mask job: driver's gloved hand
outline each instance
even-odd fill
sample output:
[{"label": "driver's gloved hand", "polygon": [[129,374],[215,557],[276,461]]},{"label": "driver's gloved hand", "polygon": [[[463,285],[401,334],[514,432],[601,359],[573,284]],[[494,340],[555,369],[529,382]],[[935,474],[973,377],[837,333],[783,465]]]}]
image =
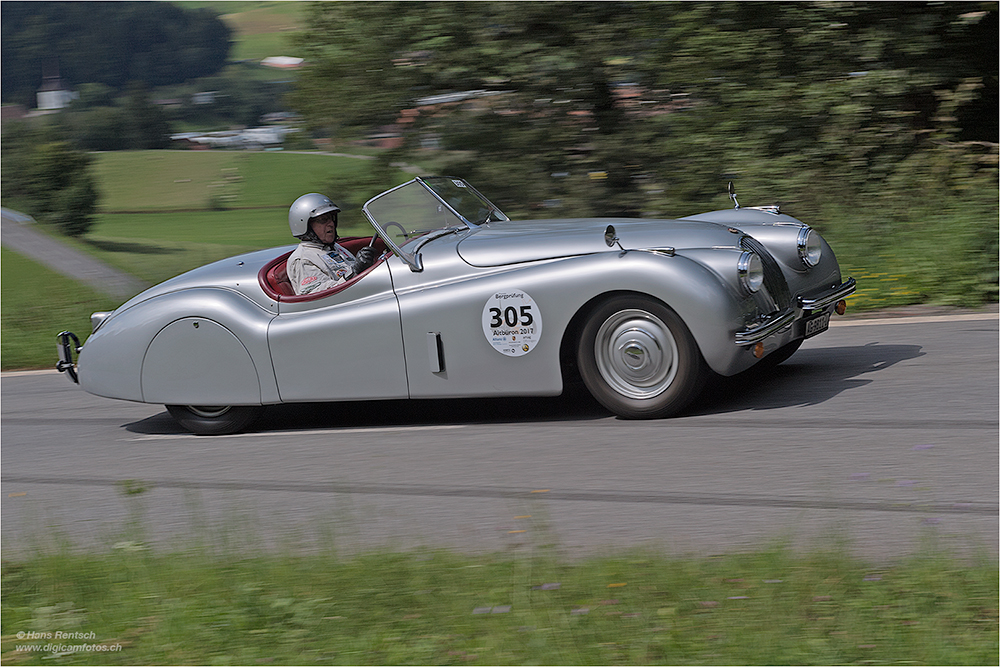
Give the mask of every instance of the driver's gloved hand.
[{"label": "driver's gloved hand", "polygon": [[368,268],[373,264],[376,256],[376,252],[374,248],[370,246],[365,246],[359,250],[356,256],[356,260],[353,268],[355,276]]}]

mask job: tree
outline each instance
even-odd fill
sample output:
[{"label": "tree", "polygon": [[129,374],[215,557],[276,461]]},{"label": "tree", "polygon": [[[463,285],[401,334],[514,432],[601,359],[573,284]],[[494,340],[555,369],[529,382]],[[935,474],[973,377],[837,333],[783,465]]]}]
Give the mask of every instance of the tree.
[{"label": "tree", "polygon": [[128,94],[123,105],[123,110],[128,122],[130,138],[129,147],[135,149],[156,149],[169,147],[170,141],[170,127],[165,115],[161,108],[151,102],[145,83],[139,82],[133,82],[129,87]]},{"label": "tree", "polygon": [[0,84],[3,100],[33,106],[35,93],[46,73],[53,73],[57,64],[60,76],[74,86],[87,83],[103,84],[122,92],[131,81],[142,81],[151,87],[169,85],[216,73],[225,65],[231,43],[231,31],[220,18],[207,9],[185,9],[169,2],[35,2],[5,1],[0,6],[0,58],[4,63]]},{"label": "tree", "polygon": [[51,224],[69,236],[82,236],[93,226],[98,198],[98,193],[89,166],[92,159],[87,154],[73,149],[70,143],[59,136],[55,129],[48,127],[37,129],[26,126],[6,127],[3,137],[1,191],[10,204],[18,206],[41,222]]},{"label": "tree", "polygon": [[[451,3],[341,3],[313,4],[298,42],[309,62],[292,100],[313,127],[349,134],[404,118],[410,142],[405,150],[418,150],[420,136],[436,133],[454,158],[446,168],[489,184],[499,203],[517,212],[527,199],[535,214],[663,215],[715,197],[724,202],[725,181],[740,175],[761,200],[793,197],[797,205],[812,209],[823,203],[814,182],[836,182],[836,196],[848,202],[884,196],[888,189],[919,187],[920,174],[905,175],[914,155],[936,151],[956,165],[995,155],[997,67],[996,4],[966,3],[591,3],[583,2]],[[419,100],[433,95],[485,90],[463,101],[421,105]],[[942,152],[944,144],[975,140],[995,148],[967,146]]]}]

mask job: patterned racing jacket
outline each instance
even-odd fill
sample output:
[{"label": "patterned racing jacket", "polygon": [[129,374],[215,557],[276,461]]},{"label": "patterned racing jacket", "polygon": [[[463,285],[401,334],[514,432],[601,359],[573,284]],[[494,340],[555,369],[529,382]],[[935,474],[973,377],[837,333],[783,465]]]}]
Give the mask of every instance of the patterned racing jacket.
[{"label": "patterned racing jacket", "polygon": [[345,281],[353,276],[355,257],[350,251],[338,244],[331,247],[316,242],[302,241],[287,260],[287,274],[296,294],[303,295],[325,290]]}]

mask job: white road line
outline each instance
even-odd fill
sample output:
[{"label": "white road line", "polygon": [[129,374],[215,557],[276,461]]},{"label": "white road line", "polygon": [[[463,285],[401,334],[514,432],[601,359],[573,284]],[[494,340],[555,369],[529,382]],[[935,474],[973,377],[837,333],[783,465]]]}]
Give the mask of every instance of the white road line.
[{"label": "white road line", "polygon": [[962,321],[983,321],[990,320],[997,321],[1000,317],[997,313],[975,313],[973,314],[931,316],[905,316],[897,318],[878,318],[866,319],[862,318],[852,319],[839,319],[835,318],[831,320],[831,326],[861,326],[895,324],[911,324]]},{"label": "white road line", "polygon": [[[421,430],[450,430],[466,428],[466,425],[442,425],[379,427],[371,428],[365,427],[312,430],[308,429],[296,430],[269,431],[211,436],[210,440],[233,438],[246,438],[264,436],[298,435],[302,434],[315,435],[338,435],[362,433],[399,432],[410,433]],[[144,434],[119,440],[126,442],[135,442],[155,440],[180,439],[196,438],[204,441],[204,436],[198,436],[191,433],[178,433],[174,434]]]}]

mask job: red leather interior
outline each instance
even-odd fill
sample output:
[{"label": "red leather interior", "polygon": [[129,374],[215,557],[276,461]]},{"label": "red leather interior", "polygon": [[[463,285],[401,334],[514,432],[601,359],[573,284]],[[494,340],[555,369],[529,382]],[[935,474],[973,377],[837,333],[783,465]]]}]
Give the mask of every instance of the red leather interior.
[{"label": "red leather interior", "polygon": [[[306,295],[296,296],[288,278],[286,268],[286,263],[291,252],[283,254],[264,265],[258,274],[258,278],[262,288],[269,297],[277,301],[286,302],[296,302],[309,301],[329,296],[345,289],[361,278],[384,260],[379,259],[370,267],[361,273],[327,290]],[[338,243],[355,254],[370,241],[372,237],[351,237],[338,239]],[[380,255],[384,250],[384,243],[381,238],[376,238],[373,246]]]}]

